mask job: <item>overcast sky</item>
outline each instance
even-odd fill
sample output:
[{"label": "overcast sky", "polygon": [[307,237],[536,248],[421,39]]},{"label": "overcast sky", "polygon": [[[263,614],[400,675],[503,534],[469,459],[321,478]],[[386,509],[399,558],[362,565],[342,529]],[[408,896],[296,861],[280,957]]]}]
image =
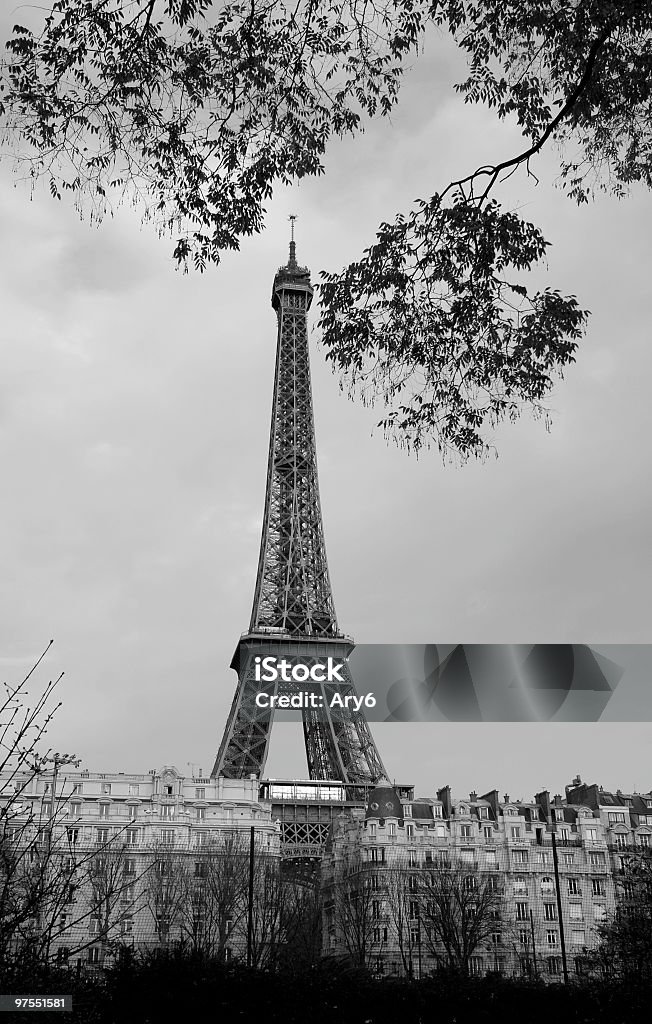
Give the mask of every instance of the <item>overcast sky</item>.
[{"label": "overcast sky", "polygon": [[[202,276],[175,272],[170,239],[159,240],[128,207],[97,229],[81,222],[69,206],[14,185],[7,161],[0,162],[0,338],[0,419],[2,584],[0,678],[15,682],[54,637],[40,682],[65,670],[61,708],[48,736],[53,748],[78,752],[89,770],[141,772],[165,764],[211,770],[237,680],[228,663],[251,610],[262,518],[276,331],[269,295],[275,269],[287,259],[288,214],[297,213],[298,259],[313,271],[339,269],[372,242],[377,225],[473,167],[515,152],[519,134],[480,109],[465,108],[451,91],[456,69],[448,46],[436,43],[405,83],[401,106],[389,121],[370,125],[364,137],[332,145],[323,177],[280,192],[269,205],[265,231]],[[387,443],[374,424],[381,414],[351,403],[340,392],[313,334],[312,358],[320,479],[327,548],[339,625],[360,643],[545,642],[640,643],[649,641],[651,492],[650,195],[639,191],[624,203],[605,197],[580,210],[553,187],[556,163],[552,153],[536,165],[539,187],[516,174],[509,182],[508,202],[540,225],[553,245],[538,278],[577,297],[593,314],[577,360],[552,396],[553,431],[526,417],[495,435],[500,457],[482,464],[444,465],[436,452],[414,459]],[[457,794],[496,788],[525,799],[544,786],[557,793],[577,773],[608,788],[649,789],[651,724],[373,724],[374,734],[390,774],[426,795],[449,783]],[[269,776],[306,774],[300,727],[280,722],[273,734]]]}]

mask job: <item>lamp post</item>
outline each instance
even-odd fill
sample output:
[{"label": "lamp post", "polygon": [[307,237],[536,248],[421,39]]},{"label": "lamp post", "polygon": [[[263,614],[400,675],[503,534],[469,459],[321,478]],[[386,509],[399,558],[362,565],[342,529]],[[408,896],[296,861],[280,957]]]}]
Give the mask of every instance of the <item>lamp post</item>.
[{"label": "lamp post", "polygon": [[254,886],[254,862],[255,840],[255,827],[251,825],[250,830],[249,863],[248,909],[247,934],[247,968],[252,967],[253,949],[253,908]]}]

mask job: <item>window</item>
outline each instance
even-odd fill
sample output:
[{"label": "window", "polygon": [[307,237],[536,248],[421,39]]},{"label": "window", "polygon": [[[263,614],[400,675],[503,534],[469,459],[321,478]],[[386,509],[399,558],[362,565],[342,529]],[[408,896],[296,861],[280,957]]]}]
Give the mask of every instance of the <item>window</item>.
[{"label": "window", "polygon": [[493,839],[493,830],[492,826],[483,826],[483,834],[485,839]]},{"label": "window", "polygon": [[70,803],[70,814],[71,818],[76,819],[80,818],[82,814],[82,807],[80,803]]},{"label": "window", "polygon": [[124,875],[134,876],[136,873],[136,863],[135,859],[131,858],[127,858],[124,862]]},{"label": "window", "polygon": [[549,852],[544,850],[537,850],[537,863],[544,865],[549,865],[551,860]]},{"label": "window", "polygon": [[563,843],[568,841],[570,834],[569,829],[565,828],[559,828],[557,833],[559,840]]},{"label": "window", "polygon": [[99,947],[89,947],[87,954],[87,962],[90,964],[95,964],[99,963],[100,959],[100,952]]},{"label": "window", "polygon": [[485,858],[486,866],[490,869],[497,867],[497,858],[496,851],[493,849],[485,851]]},{"label": "window", "polygon": [[549,946],[556,946],[558,942],[558,935],[556,931],[550,929],[546,931],[546,941]]},{"label": "window", "polygon": [[526,864],[528,861],[528,851],[516,849],[512,851],[512,860],[514,864]]},{"label": "window", "polygon": [[524,902],[516,902],[516,920],[524,921],[529,919],[528,904]]},{"label": "window", "polygon": [[101,793],[104,795],[110,795],[112,790],[111,783],[102,783],[101,786]]},{"label": "window", "polygon": [[574,946],[583,946],[586,944],[585,933],[584,929],[572,929],[571,934],[571,944]]},{"label": "window", "polygon": [[122,935],[131,935],[133,932],[133,919],[130,915],[123,918],[121,925],[121,931]]},{"label": "window", "polygon": [[139,796],[139,784],[133,783],[129,783],[129,795],[135,796]]},{"label": "window", "polygon": [[98,844],[108,843],[109,839],[109,829],[105,827],[101,827],[96,829],[96,840]]},{"label": "window", "polygon": [[594,921],[600,923],[605,921],[606,917],[606,909],[604,905],[598,904],[594,904],[593,911]]},{"label": "window", "polygon": [[165,785],[164,790],[165,794],[170,796],[173,795],[173,786],[171,785]]},{"label": "window", "polygon": [[569,906],[569,916],[571,920],[582,920],[583,914],[582,905],[578,903],[570,903]]},{"label": "window", "polygon": [[105,803],[99,804],[99,817],[104,820],[108,819],[110,815],[110,805]]},{"label": "window", "polygon": [[66,831],[68,841],[70,845],[76,845],[79,839],[79,828],[67,828]]},{"label": "window", "polygon": [[[417,924],[417,927],[412,927],[410,930],[410,941],[413,946],[419,944],[420,935],[419,928]],[[387,932],[387,929],[384,930]]]},{"label": "window", "polygon": [[617,823],[625,824],[625,812],[608,812],[608,820],[610,825]]},{"label": "window", "polygon": [[510,829],[511,838],[516,839],[521,837],[521,830],[520,826],[511,826]]},{"label": "window", "polygon": [[194,873],[195,877],[203,878],[207,877],[207,864],[202,861],[196,861],[194,867]]},{"label": "window", "polygon": [[564,866],[571,866],[574,862],[574,853],[566,851],[563,853],[562,860]]},{"label": "window", "polygon": [[519,944],[527,946],[529,943],[530,937],[529,932],[525,929],[520,929],[518,933],[519,940]]},{"label": "window", "polygon": [[206,792],[205,787],[200,787],[195,789],[195,799],[200,800],[205,799],[205,794]]},{"label": "window", "polygon": [[52,783],[47,781],[44,785],[44,795],[48,795],[52,793]]},{"label": "window", "polygon": [[586,840],[592,842],[597,841],[598,837],[598,832],[597,828],[593,827],[588,827],[585,831],[585,836]]},{"label": "window", "polygon": [[419,866],[419,856],[417,850],[409,850],[409,867],[415,867]]},{"label": "window", "polygon": [[553,921],[557,919],[557,909],[554,903],[544,903],[544,919],[548,921]]},{"label": "window", "polygon": [[171,804],[161,805],[160,811],[161,817],[166,818],[172,818],[174,815],[175,806]]},{"label": "window", "polygon": [[[552,878],[548,877],[543,877],[541,880],[541,893],[543,894],[552,893],[554,890],[554,884]],[[570,881],[569,884],[570,887]]]},{"label": "window", "polygon": [[410,892],[416,892],[418,888],[418,878],[414,875],[410,875],[408,878],[408,888]]},{"label": "window", "polygon": [[80,795],[82,792],[82,783],[74,783],[72,787],[72,795]]},{"label": "window", "polygon": [[626,833],[618,833],[614,836],[616,847],[620,849],[627,847],[629,844],[629,835]]},{"label": "window", "polygon": [[551,975],[559,975],[562,969],[561,960],[559,957],[547,957],[547,963],[548,973]]},{"label": "window", "polygon": [[447,834],[447,829],[445,825],[437,825],[437,838],[445,838]]},{"label": "window", "polygon": [[409,906],[409,916],[411,920],[419,919],[419,905],[417,901],[410,901]]},{"label": "window", "polygon": [[481,975],[483,972],[483,961],[482,957],[476,956],[472,956],[469,961],[470,973],[475,976]]},{"label": "window", "polygon": [[59,914],[58,924],[59,930],[64,930],[67,926],[68,920],[68,916],[66,912]]},{"label": "window", "polygon": [[473,848],[462,848],[460,852],[461,860],[465,864],[473,863],[474,859],[474,852]]},{"label": "window", "polygon": [[406,827],[406,836],[411,839],[414,835],[414,825],[412,824],[407,824]]},{"label": "window", "polygon": [[637,837],[638,844],[644,847],[648,847],[650,844],[650,835],[647,833],[640,833]]},{"label": "window", "polygon": [[164,845],[173,845],[174,843],[175,833],[173,829],[162,829],[161,832],[161,843]]},{"label": "window", "polygon": [[484,806],[477,808],[478,816],[481,819],[488,819],[489,815],[489,808]]},{"label": "window", "polygon": [[380,900],[372,900],[372,919],[378,919],[380,916]]},{"label": "window", "polygon": [[491,932],[491,941],[492,945],[497,946],[502,946],[502,934],[499,932]]},{"label": "window", "polygon": [[523,877],[517,877],[514,881],[514,895],[528,895],[527,880]]},{"label": "window", "polygon": [[577,879],[572,878],[568,880],[568,895],[581,895],[582,890]]},{"label": "window", "polygon": [[397,833],[397,829],[396,824],[392,822],[392,823],[389,824],[389,836],[391,837],[395,837]]},{"label": "window", "polygon": [[600,879],[592,879],[591,883],[592,887],[592,895],[595,896],[601,897],[605,896],[605,889],[603,881]]},{"label": "window", "polygon": [[605,856],[603,852],[594,851],[589,853],[589,863],[592,868],[603,868],[605,864]]},{"label": "window", "polygon": [[42,804],[42,816],[48,818],[52,815],[52,804],[48,802]]},{"label": "window", "polygon": [[89,933],[95,935],[99,934],[100,930],[100,918],[94,915],[90,917],[89,924]]},{"label": "window", "polygon": [[472,837],[472,831],[471,826],[467,824],[461,826],[461,837],[468,839]]},{"label": "window", "polygon": [[132,902],[135,898],[135,887],[133,883],[129,883],[123,887],[122,892],[122,898],[124,902]]},{"label": "window", "polygon": [[128,807],[128,811],[129,817],[132,820],[136,819],[138,815],[138,806],[134,804],[130,804]]},{"label": "window", "polygon": [[385,858],[385,853],[384,848],[380,847],[381,848],[374,848],[369,851],[370,855],[370,860],[373,862],[384,862]]},{"label": "window", "polygon": [[[206,807],[196,807],[196,816],[197,820],[205,820],[206,816]],[[370,829],[370,833],[375,839],[375,825],[372,832]]]}]

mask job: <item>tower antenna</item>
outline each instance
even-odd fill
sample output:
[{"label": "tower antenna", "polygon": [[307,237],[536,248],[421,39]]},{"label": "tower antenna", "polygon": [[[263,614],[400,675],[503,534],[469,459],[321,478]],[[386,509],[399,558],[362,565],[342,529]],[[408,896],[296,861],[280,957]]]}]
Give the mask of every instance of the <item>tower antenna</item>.
[{"label": "tower antenna", "polygon": [[290,252],[289,264],[293,267],[296,266],[296,245],[294,235],[295,222],[297,218],[297,215],[291,214],[288,219],[291,223],[291,229]]}]

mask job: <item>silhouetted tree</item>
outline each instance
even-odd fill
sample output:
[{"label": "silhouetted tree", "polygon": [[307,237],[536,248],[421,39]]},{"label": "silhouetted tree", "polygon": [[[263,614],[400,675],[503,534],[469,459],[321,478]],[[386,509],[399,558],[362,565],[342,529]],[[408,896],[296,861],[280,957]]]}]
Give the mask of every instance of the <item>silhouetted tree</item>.
[{"label": "silhouetted tree", "polygon": [[533,178],[537,154],[555,145],[560,152],[560,182],[572,200],[583,204],[597,188],[623,196],[634,183],[652,184],[652,78],[649,58],[652,5],[644,0],[584,0],[579,4],[530,0],[443,0],[302,0],[288,7],[278,2],[191,0],[57,0],[37,28],[15,27],[2,68],[1,116],[19,164],[31,180],[44,177],[56,199],[67,192],[97,220],[106,212],[112,197],[126,196],[175,238],[174,258],[202,269],[262,226],[265,203],[275,185],[321,173],[328,140],[361,131],[365,118],[388,114],[396,104],[404,63],[417,59],[429,29],[449,33],[467,60],[468,76],[452,87],[470,103],[481,103],[518,124],[525,141],[501,160],[463,173],[378,228],[376,242],[340,273],[323,275],[320,322],[329,360],[352,392],[386,405],[382,426],[401,443],[415,449],[431,443],[463,457],[486,453],[490,428],[528,408],[541,413],[555,377],[572,362],[588,318],[575,299],[551,288],[527,290],[525,273],[541,261],[549,244],[540,229],[500,203],[497,186],[520,168]]}]

